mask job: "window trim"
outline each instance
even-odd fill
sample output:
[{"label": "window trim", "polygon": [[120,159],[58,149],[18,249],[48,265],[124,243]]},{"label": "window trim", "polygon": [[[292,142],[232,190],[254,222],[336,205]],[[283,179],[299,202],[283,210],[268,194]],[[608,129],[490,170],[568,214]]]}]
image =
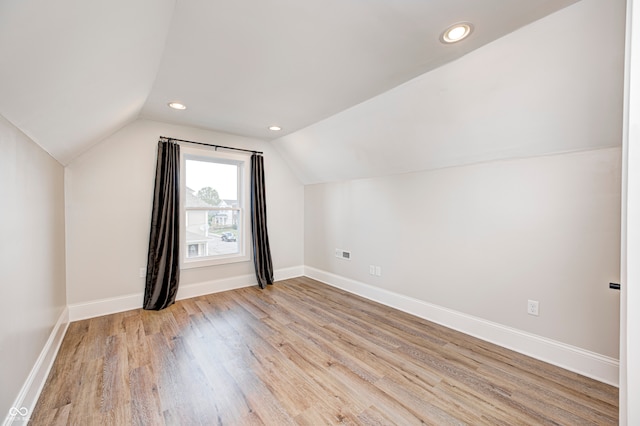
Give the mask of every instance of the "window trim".
[{"label": "window trim", "polygon": [[[180,154],[180,250],[180,269],[188,269],[251,261],[251,256],[249,247],[251,222],[250,209],[250,154],[214,151],[209,149],[201,149],[182,146]],[[195,258],[187,258],[186,225],[187,218],[186,211],[186,162],[191,159],[221,163],[236,164],[240,166],[238,172],[238,204],[240,225],[238,231],[238,253]]]}]

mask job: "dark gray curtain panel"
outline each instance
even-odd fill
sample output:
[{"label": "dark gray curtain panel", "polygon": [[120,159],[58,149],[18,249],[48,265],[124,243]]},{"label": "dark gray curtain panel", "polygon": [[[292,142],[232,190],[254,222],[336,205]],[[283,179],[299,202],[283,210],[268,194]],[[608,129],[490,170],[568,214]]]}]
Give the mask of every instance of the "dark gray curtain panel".
[{"label": "dark gray curtain panel", "polygon": [[180,270],[179,266],[180,224],[179,200],[180,158],[180,148],[178,144],[170,141],[159,141],[158,146],[157,163],[151,224],[144,301],[143,308],[147,310],[161,310],[173,304],[177,294]]},{"label": "dark gray curtain panel", "polygon": [[264,176],[263,157],[258,154],[253,154],[251,158],[251,212],[253,253],[256,276],[260,288],[264,288],[269,284],[273,284],[274,279],[272,262],[267,229],[267,218],[265,192]]}]

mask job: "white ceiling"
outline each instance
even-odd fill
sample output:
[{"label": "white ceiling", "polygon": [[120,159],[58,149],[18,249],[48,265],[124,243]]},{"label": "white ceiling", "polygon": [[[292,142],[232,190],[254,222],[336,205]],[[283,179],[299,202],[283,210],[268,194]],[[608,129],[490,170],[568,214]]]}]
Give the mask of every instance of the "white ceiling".
[{"label": "white ceiling", "polygon": [[[74,0],[0,0],[0,113],[64,164],[109,134],[140,117],[272,140],[300,130],[453,60],[578,0],[233,0],[113,0],[106,2]],[[457,45],[444,46],[437,40],[445,27],[457,21],[471,21],[476,29],[470,38]],[[177,100],[189,106],[185,111],[170,110],[166,103]],[[275,135],[266,128],[275,123],[284,129]]]},{"label": "white ceiling", "polygon": [[484,162],[621,146],[622,139],[626,0],[583,0],[511,33],[464,56],[328,118],[270,142],[287,161],[301,182],[309,184],[414,172]]}]

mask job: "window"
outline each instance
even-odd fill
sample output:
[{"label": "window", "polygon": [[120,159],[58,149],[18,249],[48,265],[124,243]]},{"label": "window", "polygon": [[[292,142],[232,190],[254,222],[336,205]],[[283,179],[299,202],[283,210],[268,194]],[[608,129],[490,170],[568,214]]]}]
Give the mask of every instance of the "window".
[{"label": "window", "polygon": [[249,157],[246,155],[182,147],[181,156],[181,268],[190,268],[249,260],[248,237],[250,222],[248,211]]}]

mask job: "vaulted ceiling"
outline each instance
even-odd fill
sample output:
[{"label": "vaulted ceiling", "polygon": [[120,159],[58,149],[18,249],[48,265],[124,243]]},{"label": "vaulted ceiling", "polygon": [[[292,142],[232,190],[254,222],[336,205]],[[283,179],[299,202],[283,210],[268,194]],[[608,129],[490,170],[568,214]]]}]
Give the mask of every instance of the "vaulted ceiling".
[{"label": "vaulted ceiling", "polygon": [[[102,1],[62,0],[0,0],[0,113],[65,165],[104,137],[140,117],[271,140],[310,126],[453,60],[538,19],[571,4],[578,0],[265,0],[122,0]],[[443,45],[438,38],[447,25],[462,21],[474,23],[473,36],[456,45]],[[183,112],[167,108],[170,101],[180,101],[188,106]],[[283,128],[278,134],[267,130],[272,124]]]}]

